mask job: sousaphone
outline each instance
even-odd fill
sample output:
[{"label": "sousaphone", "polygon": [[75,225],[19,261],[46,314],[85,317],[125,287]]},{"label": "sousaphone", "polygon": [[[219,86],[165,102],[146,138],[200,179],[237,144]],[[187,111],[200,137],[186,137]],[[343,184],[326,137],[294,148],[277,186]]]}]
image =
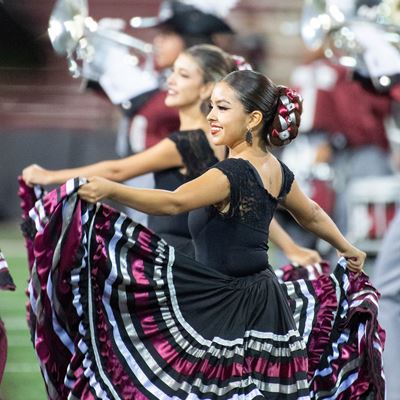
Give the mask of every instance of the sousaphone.
[{"label": "sousaphone", "polygon": [[153,49],[152,45],[135,37],[122,32],[126,25],[125,21],[118,19],[103,19],[98,22],[89,16],[87,0],[57,0],[50,16],[48,30],[49,38],[56,53],[66,57],[68,63],[68,67],[72,77],[99,82],[113,103],[118,104],[134,96],[139,92],[153,89],[158,86],[153,64]]}]

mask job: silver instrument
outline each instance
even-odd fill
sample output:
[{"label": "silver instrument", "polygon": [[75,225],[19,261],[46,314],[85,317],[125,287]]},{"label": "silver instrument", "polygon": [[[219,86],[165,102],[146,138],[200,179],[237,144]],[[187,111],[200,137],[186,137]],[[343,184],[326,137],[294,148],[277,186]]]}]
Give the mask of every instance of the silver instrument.
[{"label": "silver instrument", "polygon": [[392,77],[400,73],[400,0],[385,0],[377,1],[375,6],[357,5],[356,0],[305,0],[301,24],[301,34],[305,44],[311,51],[322,47],[326,57],[342,65],[356,70],[362,75],[370,77],[377,90],[384,91],[390,88],[393,83]]},{"label": "silver instrument", "polygon": [[[157,86],[157,81],[153,63],[153,45],[120,31],[126,26],[125,21],[116,19],[103,19],[98,22],[89,16],[87,0],[57,0],[49,20],[48,32],[51,43],[56,53],[67,58],[68,68],[72,77],[85,79],[99,82],[110,98],[112,102],[118,104],[135,95],[134,82],[138,80],[138,75],[144,73],[144,78],[140,77],[140,90],[151,90]],[[117,93],[121,90],[125,93]]]}]

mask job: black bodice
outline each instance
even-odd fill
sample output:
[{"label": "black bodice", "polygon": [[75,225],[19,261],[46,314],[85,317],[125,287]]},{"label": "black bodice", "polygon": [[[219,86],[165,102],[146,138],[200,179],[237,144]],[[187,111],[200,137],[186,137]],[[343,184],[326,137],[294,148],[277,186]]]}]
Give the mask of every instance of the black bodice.
[{"label": "black bodice", "polygon": [[280,199],[284,198],[290,190],[294,177],[292,173],[285,164],[281,163],[283,177],[281,190],[278,198],[273,197],[264,187],[261,178],[253,165],[248,160],[231,158],[218,163],[212,168],[217,168],[226,175],[230,183],[230,209],[225,213],[221,213],[213,206],[191,211],[189,215],[189,227],[195,248],[196,260],[231,276],[240,276],[249,275],[264,270],[268,265],[268,235],[270,222]]},{"label": "black bodice", "polygon": [[[181,168],[174,168],[154,173],[155,189],[160,189],[173,191],[186,182],[191,180],[199,176],[208,168],[218,162],[203,130],[198,129],[191,131],[180,131],[172,133],[169,137],[176,145],[177,149],[181,156],[183,161],[185,172],[181,172]],[[188,212],[173,216],[149,216],[148,222],[148,226],[166,239],[168,243],[186,251],[187,249],[187,241],[190,241],[189,245],[191,245],[191,238],[188,226]]]}]

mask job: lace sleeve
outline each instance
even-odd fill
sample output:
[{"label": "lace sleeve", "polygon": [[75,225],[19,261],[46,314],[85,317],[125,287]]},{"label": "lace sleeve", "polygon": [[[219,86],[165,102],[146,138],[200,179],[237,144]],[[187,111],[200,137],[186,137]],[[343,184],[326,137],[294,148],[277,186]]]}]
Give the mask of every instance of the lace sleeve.
[{"label": "lace sleeve", "polygon": [[230,204],[228,212],[224,215],[227,217],[232,217],[238,214],[240,210],[242,201],[242,191],[246,186],[246,181],[244,172],[246,171],[245,166],[242,164],[243,160],[239,159],[227,159],[217,163],[214,167],[218,169],[225,174],[229,181],[230,185]]},{"label": "lace sleeve", "polygon": [[279,199],[283,199],[290,192],[294,179],[294,175],[292,171],[281,161],[280,162],[282,170],[282,185],[281,190],[279,195]]},{"label": "lace sleeve", "polygon": [[218,169],[226,175],[230,184],[230,202],[228,211],[222,215],[225,218],[233,218],[256,229],[267,231],[270,220],[277,204],[277,200],[268,194],[263,186],[259,176],[252,165],[247,161],[243,159],[237,159],[231,158],[218,163],[213,167]]},{"label": "lace sleeve", "polygon": [[176,144],[177,149],[181,156],[186,170],[186,175],[189,180],[193,179],[199,176],[207,169],[218,162],[218,161],[213,152],[203,131],[201,130],[197,130],[193,131],[179,131],[171,134],[168,138]]}]

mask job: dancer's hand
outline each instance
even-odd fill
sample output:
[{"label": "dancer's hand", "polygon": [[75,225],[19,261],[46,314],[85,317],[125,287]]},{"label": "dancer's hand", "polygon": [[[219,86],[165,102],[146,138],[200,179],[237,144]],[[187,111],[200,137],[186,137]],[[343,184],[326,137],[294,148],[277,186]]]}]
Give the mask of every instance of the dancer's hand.
[{"label": "dancer's hand", "polygon": [[36,164],[33,164],[23,169],[22,173],[22,177],[25,182],[28,186],[32,186],[35,184],[43,185],[47,185],[48,183],[48,177],[49,171]]},{"label": "dancer's hand", "polygon": [[95,203],[102,200],[102,199],[107,198],[111,195],[113,187],[115,183],[107,179],[100,177],[89,177],[87,179],[88,183],[84,184],[78,189],[78,193],[81,198],[86,201],[91,203]]},{"label": "dancer's hand", "polygon": [[339,256],[342,256],[346,258],[347,262],[347,267],[352,271],[358,273],[362,272],[364,265],[366,257],[366,253],[351,245],[343,252],[338,251]]},{"label": "dancer's hand", "polygon": [[291,263],[295,264],[299,264],[300,266],[304,266],[321,262],[322,260],[321,256],[317,251],[307,248],[299,246],[295,246],[295,247],[289,250],[286,254],[287,258],[289,259]]}]

